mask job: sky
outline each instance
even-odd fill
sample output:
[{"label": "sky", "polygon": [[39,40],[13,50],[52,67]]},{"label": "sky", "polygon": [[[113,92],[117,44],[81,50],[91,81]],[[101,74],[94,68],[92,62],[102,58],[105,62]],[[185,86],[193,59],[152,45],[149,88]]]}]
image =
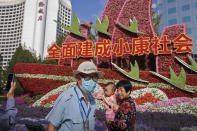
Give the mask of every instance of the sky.
[{"label": "sky", "polygon": [[100,19],[102,13],[106,2],[106,0],[70,0],[71,2],[72,7],[72,11],[77,15],[81,23],[84,21],[85,22],[92,21],[94,26],[96,21],[96,16]]}]

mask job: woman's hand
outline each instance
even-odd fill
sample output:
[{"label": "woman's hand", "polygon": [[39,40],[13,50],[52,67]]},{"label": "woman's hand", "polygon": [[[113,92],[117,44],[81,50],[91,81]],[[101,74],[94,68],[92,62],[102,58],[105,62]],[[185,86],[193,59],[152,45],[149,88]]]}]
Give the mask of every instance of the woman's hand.
[{"label": "woman's hand", "polygon": [[106,118],[105,124],[107,125],[105,126],[108,126],[112,120],[113,119]]},{"label": "woman's hand", "polygon": [[16,82],[11,82],[11,87],[7,94],[7,99],[15,98],[14,97],[14,92],[16,88]]}]

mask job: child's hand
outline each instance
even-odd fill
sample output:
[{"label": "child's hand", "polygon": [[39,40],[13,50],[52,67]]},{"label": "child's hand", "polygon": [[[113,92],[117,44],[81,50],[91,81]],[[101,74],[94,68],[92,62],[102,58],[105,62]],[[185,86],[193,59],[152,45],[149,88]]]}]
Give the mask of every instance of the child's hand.
[{"label": "child's hand", "polygon": [[113,107],[113,111],[116,112],[117,112],[117,111],[119,107],[118,105],[114,104]]},{"label": "child's hand", "polygon": [[105,122],[108,127],[109,124],[111,120],[112,122],[112,119],[108,118],[107,117]]}]

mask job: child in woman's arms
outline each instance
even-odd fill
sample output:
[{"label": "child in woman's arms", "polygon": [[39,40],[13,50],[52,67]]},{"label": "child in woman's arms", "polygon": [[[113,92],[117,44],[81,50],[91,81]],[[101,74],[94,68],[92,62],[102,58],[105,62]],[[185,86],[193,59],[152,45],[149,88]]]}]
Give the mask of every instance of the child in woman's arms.
[{"label": "child in woman's arms", "polygon": [[95,93],[94,96],[97,100],[102,100],[104,103],[106,110],[106,121],[107,119],[114,120],[115,115],[115,111],[119,110],[118,109],[117,101],[115,93],[116,89],[116,87],[114,83],[110,82],[108,82],[103,89],[104,90]]}]

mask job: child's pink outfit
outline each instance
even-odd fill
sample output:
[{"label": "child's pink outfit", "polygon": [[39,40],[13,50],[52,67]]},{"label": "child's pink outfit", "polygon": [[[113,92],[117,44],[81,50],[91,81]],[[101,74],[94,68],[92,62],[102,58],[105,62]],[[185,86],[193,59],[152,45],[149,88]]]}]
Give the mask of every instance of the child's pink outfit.
[{"label": "child's pink outfit", "polygon": [[116,96],[114,92],[114,95],[113,95],[109,97],[105,97],[104,92],[105,91],[98,91],[100,92],[96,92],[94,95],[95,99],[100,100],[104,100],[104,105],[106,109],[106,118],[110,118],[110,119],[114,120],[115,114],[114,110],[113,112],[113,107],[116,106],[115,108],[119,108],[118,107],[116,99]]}]

